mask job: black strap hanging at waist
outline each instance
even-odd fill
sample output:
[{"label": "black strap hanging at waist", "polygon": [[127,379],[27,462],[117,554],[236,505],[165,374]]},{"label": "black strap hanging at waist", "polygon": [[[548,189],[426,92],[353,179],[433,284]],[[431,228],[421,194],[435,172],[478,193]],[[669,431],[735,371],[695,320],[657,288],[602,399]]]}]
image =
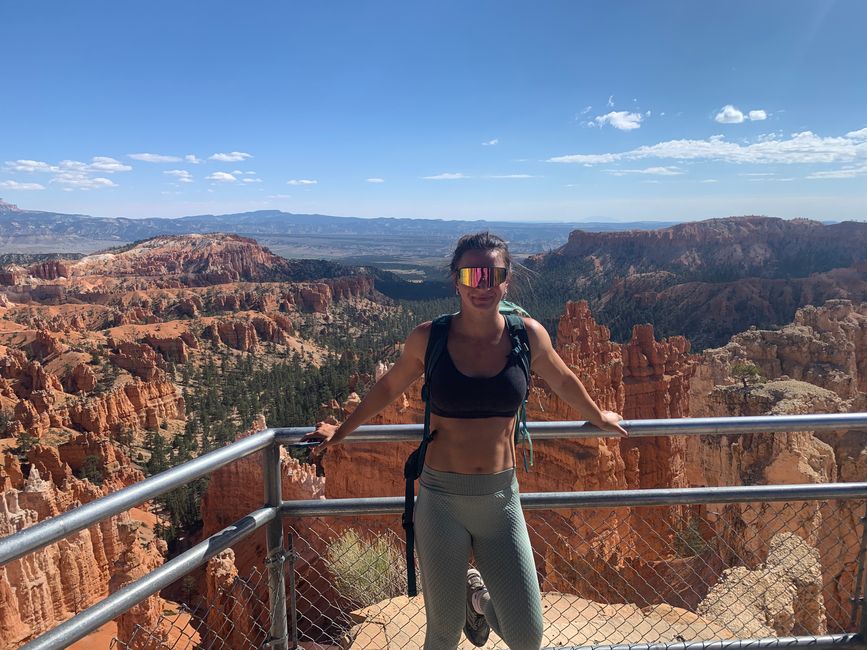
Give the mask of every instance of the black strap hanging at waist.
[{"label": "black strap hanging at waist", "polygon": [[405,506],[402,518],[402,526],[405,530],[406,541],[407,579],[408,596],[417,596],[417,590],[414,555],[414,505],[415,501],[414,486],[415,482],[420,476],[423,470],[428,443],[432,440],[436,431],[431,432],[428,436],[426,426],[423,438],[418,448],[409,455],[404,467],[404,477],[406,482],[405,501]]}]

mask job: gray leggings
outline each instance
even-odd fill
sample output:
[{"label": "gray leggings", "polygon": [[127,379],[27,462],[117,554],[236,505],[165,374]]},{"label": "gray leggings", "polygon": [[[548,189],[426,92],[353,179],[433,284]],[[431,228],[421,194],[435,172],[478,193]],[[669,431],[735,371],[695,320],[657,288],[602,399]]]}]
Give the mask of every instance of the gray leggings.
[{"label": "gray leggings", "polygon": [[518,486],[514,469],[487,475],[460,474],[438,471],[425,467],[421,476],[415,516],[415,528],[427,623],[424,650],[453,650],[458,646],[465,619],[466,595],[466,575],[471,548],[474,553],[476,565],[489,591],[490,599],[485,608],[485,616],[490,626],[512,650],[539,650],[542,638],[543,623],[539,585],[525,521],[520,505]]}]

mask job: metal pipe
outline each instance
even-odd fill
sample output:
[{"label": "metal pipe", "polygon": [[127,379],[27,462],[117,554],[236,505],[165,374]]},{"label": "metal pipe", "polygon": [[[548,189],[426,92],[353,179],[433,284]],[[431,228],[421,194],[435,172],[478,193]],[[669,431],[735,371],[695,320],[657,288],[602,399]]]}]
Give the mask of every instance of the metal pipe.
[{"label": "metal pipe", "polygon": [[[722,417],[714,418],[681,418],[638,420],[626,420],[621,423],[632,438],[680,435],[738,435],[742,434],[807,431],[833,431],[852,428],[867,428],[867,412],[860,413]],[[555,422],[528,422],[528,428],[534,440],[566,439],[600,437],[612,437],[617,434],[601,431],[586,421],[559,421]],[[398,425],[368,425],[360,427],[342,442],[348,443],[419,441],[422,435],[422,424],[402,424]],[[290,445],[297,444],[302,436],[312,431],[312,427],[287,427],[273,429],[278,443]]]},{"label": "metal pipe", "polygon": [[754,650],[803,647],[808,647],[812,650],[823,650],[836,649],[844,646],[863,647],[865,641],[857,634],[848,633],[842,634],[815,636],[785,637],[775,637],[755,639],[745,639],[698,641],[599,645],[559,647],[559,650]]},{"label": "metal pipe", "polygon": [[[639,506],[779,501],[811,501],[829,499],[837,500],[867,497],[867,482],[838,484],[813,484],[774,486],[749,486],[634,490],[617,490],[582,492],[560,492],[530,493],[521,495],[522,508],[526,510]],[[374,497],[364,498],[284,501],[280,509],[281,516],[290,517],[368,515],[397,514],[403,512],[405,497]]]},{"label": "metal pipe", "polygon": [[116,492],[46,520],[0,540],[0,566],[33,552],[76,532],[172,490],[209,473],[227,464],[267,447],[274,440],[274,430],[267,429],[189,461]]},{"label": "metal pipe", "polygon": [[298,642],[297,602],[296,579],[296,565],[299,556],[294,548],[294,539],[291,532],[288,537],[288,557],[290,564],[290,608],[291,616],[290,620],[291,630],[291,641],[292,643],[291,650],[295,650],[299,647]]},{"label": "metal pipe", "polygon": [[863,613],[865,601],[861,593],[862,581],[864,572],[865,552],[867,552],[867,508],[864,514],[860,519],[862,529],[862,535],[857,560],[857,565],[852,598],[852,605],[850,625],[853,629],[858,619],[858,613],[861,612],[862,625],[860,630],[863,636],[865,629],[865,618]]},{"label": "metal pipe", "polygon": [[[266,531],[266,554],[265,562],[268,572],[270,623],[269,640],[266,646],[280,650],[288,650],[287,616],[284,571],[285,552],[283,545],[283,524],[282,517],[275,517],[268,525]],[[280,452],[280,446],[273,442],[263,453],[263,467],[265,500],[267,506],[279,509],[282,502],[282,490]]]},{"label": "metal pipe", "polygon": [[131,583],[34,640],[22,646],[19,650],[59,650],[86,636],[101,626],[122,614],[143,600],[174,582],[205,563],[220,552],[236,544],[277,517],[278,509],[269,507],[256,510],[228,527],[204,540],[195,546],[139,579]]},{"label": "metal pipe", "polygon": [[[860,627],[860,633],[862,640],[867,647],[867,580],[863,580],[860,605],[861,622]],[[862,525],[864,532],[865,538],[867,538],[867,513],[862,520]],[[854,595],[858,598],[858,593]]]}]

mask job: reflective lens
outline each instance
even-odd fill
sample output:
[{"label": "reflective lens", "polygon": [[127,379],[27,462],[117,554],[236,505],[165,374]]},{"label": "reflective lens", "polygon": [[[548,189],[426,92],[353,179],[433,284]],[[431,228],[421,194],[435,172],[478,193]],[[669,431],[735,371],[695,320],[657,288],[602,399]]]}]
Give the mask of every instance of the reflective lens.
[{"label": "reflective lens", "polygon": [[457,281],[463,285],[475,288],[491,288],[502,284],[507,279],[508,270],[503,267],[464,267],[457,270]]}]

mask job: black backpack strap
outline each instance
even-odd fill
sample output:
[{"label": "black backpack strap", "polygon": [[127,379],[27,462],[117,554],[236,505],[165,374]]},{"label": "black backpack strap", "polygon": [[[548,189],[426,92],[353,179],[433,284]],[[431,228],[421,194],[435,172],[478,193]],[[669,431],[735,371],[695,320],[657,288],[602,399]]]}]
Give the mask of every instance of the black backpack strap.
[{"label": "black backpack strap", "polygon": [[530,383],[531,350],[525,324],[521,316],[514,313],[505,313],[505,317],[512,346],[511,354],[517,358],[524,373],[527,385],[527,392],[516,417],[515,432],[515,443],[524,445],[523,461],[525,472],[533,465],[533,454],[532,441],[526,423],[526,407]]},{"label": "black backpack strap", "polygon": [[424,427],[422,440],[418,448],[409,455],[404,467],[404,476],[406,483],[404,511],[401,524],[406,534],[406,551],[408,596],[417,596],[417,591],[414,556],[414,520],[415,482],[423,470],[427,446],[437,432],[430,432],[430,406],[429,381],[435,367],[445,350],[452,314],[447,314],[434,319],[432,323],[425,355],[425,379],[421,396],[425,403]]}]

